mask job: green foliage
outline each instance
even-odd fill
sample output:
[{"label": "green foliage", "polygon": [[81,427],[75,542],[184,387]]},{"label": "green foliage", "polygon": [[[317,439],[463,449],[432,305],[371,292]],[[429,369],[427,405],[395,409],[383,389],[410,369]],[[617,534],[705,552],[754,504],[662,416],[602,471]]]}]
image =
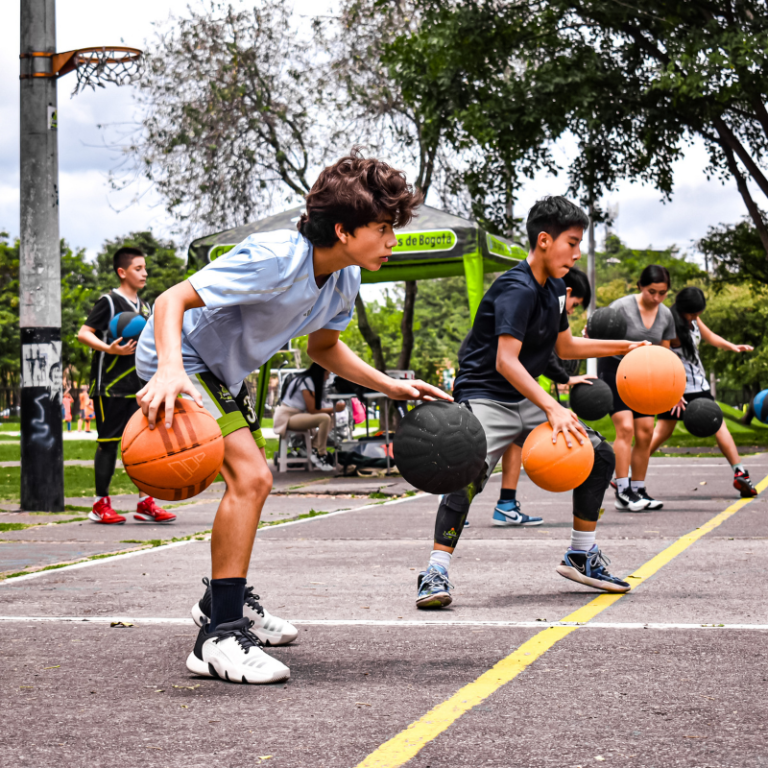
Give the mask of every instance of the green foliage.
[{"label": "green foliage", "polygon": [[755,226],[748,218],[734,225],[722,225],[710,227],[706,236],[699,241],[698,246],[701,251],[712,262],[717,280],[730,283],[749,281],[757,284],[768,285],[768,259]]},{"label": "green foliage", "polygon": [[20,370],[19,293],[19,240],[10,241],[8,233],[0,231],[0,386],[7,387],[17,386]]},{"label": "green foliage", "polygon": [[61,246],[62,362],[62,371],[73,369],[82,377],[87,374],[90,363],[90,349],[77,340],[78,332],[98,296],[97,278],[92,264],[86,261],[84,248],[74,252],[63,240]]}]

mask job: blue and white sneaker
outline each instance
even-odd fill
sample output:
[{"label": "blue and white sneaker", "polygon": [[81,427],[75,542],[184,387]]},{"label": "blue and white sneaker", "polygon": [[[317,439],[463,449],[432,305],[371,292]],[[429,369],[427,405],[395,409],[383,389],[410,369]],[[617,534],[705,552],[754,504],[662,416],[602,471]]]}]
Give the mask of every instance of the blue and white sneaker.
[{"label": "blue and white sneaker", "polygon": [[537,526],[543,524],[543,518],[527,515],[522,513],[519,501],[515,500],[499,501],[496,506],[493,514],[492,521],[494,526],[505,527],[522,527]]},{"label": "blue and white sneaker", "polygon": [[565,554],[563,560],[556,570],[562,576],[568,579],[606,592],[623,593],[630,590],[631,585],[608,572],[607,567],[611,561],[598,548],[596,543],[588,552],[578,551],[569,548]]},{"label": "blue and white sneaker", "polygon": [[452,603],[450,591],[454,587],[449,580],[447,570],[442,566],[435,564],[430,564],[426,571],[420,573],[418,577],[418,593],[416,603],[416,607],[420,609],[434,609],[446,607]]}]

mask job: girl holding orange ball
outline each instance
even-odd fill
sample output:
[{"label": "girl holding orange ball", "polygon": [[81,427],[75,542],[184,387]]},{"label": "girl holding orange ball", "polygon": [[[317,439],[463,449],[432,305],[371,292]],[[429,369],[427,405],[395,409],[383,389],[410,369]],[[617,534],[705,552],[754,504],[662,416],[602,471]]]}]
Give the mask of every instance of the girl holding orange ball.
[{"label": "girl holding orange ball", "polygon": [[[616,387],[616,373],[622,356],[598,359],[598,377],[606,382],[613,390],[614,404],[610,414],[616,430],[616,438],[613,446],[616,458],[616,479],[611,484],[616,494],[615,507],[621,511],[637,511],[661,509],[664,503],[651,497],[646,490],[645,482],[654,430],[654,416],[635,412],[623,401]],[[670,309],[663,305],[671,286],[670,274],[665,267],[658,265],[648,265],[641,273],[638,283],[638,293],[623,297],[613,302],[610,307],[620,310],[625,316],[627,321],[626,339],[633,341],[646,341],[669,348],[672,340],[677,336],[674,319]],[[632,474],[631,482],[629,478],[630,466]]]}]

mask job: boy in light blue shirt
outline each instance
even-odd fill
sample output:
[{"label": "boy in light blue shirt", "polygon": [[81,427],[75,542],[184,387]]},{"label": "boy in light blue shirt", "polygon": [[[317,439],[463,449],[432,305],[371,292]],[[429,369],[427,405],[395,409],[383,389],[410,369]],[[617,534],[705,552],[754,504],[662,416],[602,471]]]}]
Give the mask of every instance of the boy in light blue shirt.
[{"label": "boy in light blue shirt", "polygon": [[141,337],[136,354],[138,376],[149,383],[136,395],[152,429],[158,416],[171,426],[174,400],[180,394],[189,396],[215,414],[225,439],[223,474],[227,488],[216,515],[211,539],[212,575],[204,596],[191,612],[201,628],[186,665],[192,673],[247,683],[267,683],[287,679],[289,668],[263,652],[260,645],[281,645],[293,640],[298,632],[291,624],[266,612],[245,580],[261,512],[272,485],[259,423],[242,380],[265,363],[292,338],[308,334],[308,355],[325,368],[349,380],[385,393],[394,400],[448,398],[442,391],[420,381],[394,380],[363,362],[338,338],[351,319],[360,283],[360,268],[376,271],[388,260],[396,243],[393,228],[409,223],[421,198],[407,183],[404,174],[377,160],[364,158],[356,151],[323,170],[306,199],[306,209],[296,232],[282,231],[254,235],[192,277],[159,296],[153,317]]}]

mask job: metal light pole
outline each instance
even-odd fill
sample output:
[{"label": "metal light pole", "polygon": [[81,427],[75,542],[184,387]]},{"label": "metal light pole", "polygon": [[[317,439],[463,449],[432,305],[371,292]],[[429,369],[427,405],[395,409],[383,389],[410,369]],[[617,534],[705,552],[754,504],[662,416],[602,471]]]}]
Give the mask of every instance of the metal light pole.
[{"label": "metal light pole", "polygon": [[64,511],[64,494],[62,429],[61,310],[56,77],[52,75],[52,56],[55,52],[55,0],[21,0],[20,165],[20,242],[21,418],[21,509],[25,511]]}]

